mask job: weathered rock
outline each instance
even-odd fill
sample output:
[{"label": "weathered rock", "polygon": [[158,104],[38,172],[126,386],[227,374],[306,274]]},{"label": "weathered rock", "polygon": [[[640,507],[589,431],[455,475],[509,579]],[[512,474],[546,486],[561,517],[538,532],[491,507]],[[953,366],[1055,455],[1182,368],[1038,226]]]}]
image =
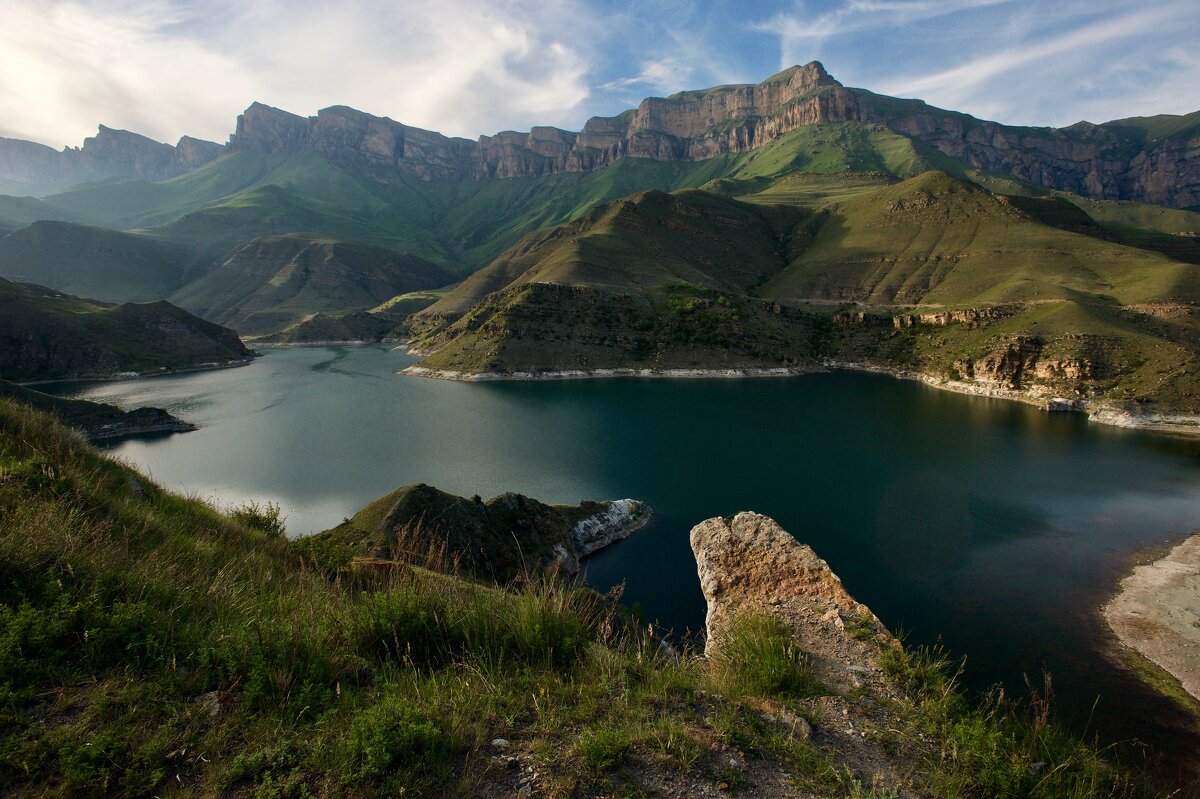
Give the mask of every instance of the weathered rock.
[{"label": "weathered rock", "polygon": [[895,639],[868,607],[855,600],[828,566],[810,547],[802,544],[769,517],[745,511],[728,520],[719,517],[707,520],[692,528],[690,539],[707,605],[706,626],[706,656],[718,650],[725,631],[738,615],[749,612],[767,612],[782,622],[805,652],[816,675],[825,683],[848,691],[867,683],[882,688],[882,675],[875,661],[882,648],[895,645]]}]

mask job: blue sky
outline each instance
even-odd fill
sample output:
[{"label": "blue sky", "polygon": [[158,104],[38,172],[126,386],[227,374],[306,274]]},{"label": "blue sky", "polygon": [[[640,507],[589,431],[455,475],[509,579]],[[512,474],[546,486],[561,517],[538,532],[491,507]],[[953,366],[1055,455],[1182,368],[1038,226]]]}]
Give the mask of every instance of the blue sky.
[{"label": "blue sky", "polygon": [[306,115],[331,104],[344,104],[410,124],[464,137],[544,123],[576,129],[591,115],[616,113],[648,96],[730,82],[756,82],[791,64],[818,59],[844,84],[907,97],[1013,124],[1052,125],[1200,109],[1200,3],[1195,0],[1060,0],[782,0],[775,2],[644,0],[605,2],[582,0],[441,0],[421,3],[385,0],[0,0],[0,136],[31,139],[55,146],[77,145],[101,123],[172,141],[185,133],[224,142],[239,112],[254,99]]}]

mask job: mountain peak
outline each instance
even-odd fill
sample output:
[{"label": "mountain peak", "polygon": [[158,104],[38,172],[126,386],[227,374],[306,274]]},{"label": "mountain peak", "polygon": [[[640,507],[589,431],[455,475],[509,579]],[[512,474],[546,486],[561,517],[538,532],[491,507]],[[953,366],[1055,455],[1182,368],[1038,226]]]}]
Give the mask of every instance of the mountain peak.
[{"label": "mountain peak", "polygon": [[762,81],[759,85],[787,83],[796,87],[815,88],[819,86],[841,86],[842,84],[830,75],[821,62],[815,60],[803,65],[794,65]]}]

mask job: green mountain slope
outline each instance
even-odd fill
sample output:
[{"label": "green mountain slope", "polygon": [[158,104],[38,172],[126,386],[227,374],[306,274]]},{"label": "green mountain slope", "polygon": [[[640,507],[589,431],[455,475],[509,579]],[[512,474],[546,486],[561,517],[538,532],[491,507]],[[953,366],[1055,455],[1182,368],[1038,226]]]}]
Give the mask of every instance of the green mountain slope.
[{"label": "green mountain slope", "polygon": [[277,331],[317,312],[370,308],[405,292],[442,286],[454,279],[439,266],[419,258],[364,245],[308,236],[291,235],[260,237],[234,251],[219,266],[172,295],[171,300],[205,318],[232,326],[247,336]]},{"label": "green mountain slope", "polygon": [[999,195],[943,172],[929,172],[892,185],[882,178],[813,176],[814,195],[805,194],[796,175],[781,196],[798,198],[796,205],[765,205],[761,191],[744,203],[707,192],[648,193],[608,204],[572,223],[529,236],[408,323],[415,350],[430,354],[413,373],[492,374],[619,369],[814,367],[819,360],[864,362],[969,383],[965,388],[1040,401],[1048,396],[1189,414],[1200,412],[1200,266],[1135,246],[1064,198]]},{"label": "green mountain slope", "polygon": [[672,194],[652,190],[599,206],[575,222],[530,235],[491,264],[477,272],[422,314],[461,313],[491,292],[508,286],[536,283],[597,287],[610,290],[646,292],[677,284],[689,284],[743,294],[783,267],[785,241],[806,213],[789,207],[751,205],[705,192],[690,190]]},{"label": "green mountain slope", "polygon": [[[830,211],[812,240],[792,263],[762,286],[761,295],[776,299],[836,299],[882,304],[988,304],[1065,299],[1080,293],[1110,297],[1122,303],[1189,301],[1200,287],[1196,268],[1147,251],[1049,225],[1040,220],[1061,209],[1052,206],[1063,201],[1011,199],[940,172],[932,172],[845,203]],[[1059,213],[1054,223],[1066,225]]]},{"label": "green mountain slope", "polygon": [[0,275],[11,280],[50,286],[65,292],[115,302],[142,301],[162,299],[186,282],[192,271],[193,255],[183,247],[143,236],[64,222],[39,221],[0,239]]},{"label": "green mountain slope", "polygon": [[242,361],[251,355],[233,331],[196,317],[164,301],[115,305],[73,297],[37,286],[26,286],[0,279],[0,376],[9,379],[50,379],[109,376],[122,372],[153,372]]}]

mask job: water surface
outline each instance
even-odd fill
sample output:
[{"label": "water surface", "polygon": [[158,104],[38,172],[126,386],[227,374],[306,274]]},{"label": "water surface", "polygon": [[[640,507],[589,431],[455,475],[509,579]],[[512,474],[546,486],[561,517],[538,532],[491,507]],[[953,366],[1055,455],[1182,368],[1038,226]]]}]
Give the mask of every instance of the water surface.
[{"label": "water surface", "polygon": [[587,579],[602,590],[624,580],[626,601],[677,630],[703,628],[704,605],[687,539],[691,526],[705,518],[751,509],[771,516],[828,561],[853,593],[916,643],[938,642],[968,659],[969,684],[1021,686],[1024,675],[1053,670],[1063,713],[1111,738],[1138,735],[1163,748],[1195,746],[1169,705],[1148,694],[1102,658],[1103,629],[1093,611],[1114,585],[1132,552],[1170,542],[1200,526],[1200,443],[1094,425],[1075,415],[1052,415],[1015,403],[956,395],[882,376],[844,373],[761,380],[612,380],[470,384],[394,376],[414,359],[379,346],[276,349],[244,368],[127,382],[58,387],[59,391],[127,405],[156,404],[200,426],[198,432],[120,443],[114,450],[167,486],[228,504],[250,499],[281,502],[293,535],[326,529],[399,485],[421,481],[464,496],[518,491],[551,503],[633,496],[650,504],[657,517],[644,531],[589,560]]}]

